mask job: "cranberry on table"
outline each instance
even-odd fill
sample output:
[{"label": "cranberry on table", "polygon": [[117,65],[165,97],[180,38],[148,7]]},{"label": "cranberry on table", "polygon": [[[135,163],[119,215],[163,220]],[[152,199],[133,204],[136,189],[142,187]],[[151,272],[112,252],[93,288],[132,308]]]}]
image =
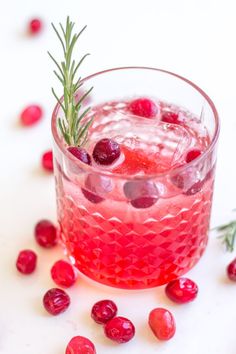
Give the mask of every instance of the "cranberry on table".
[{"label": "cranberry on table", "polygon": [[29,23],[29,30],[32,35],[34,35],[40,32],[42,28],[42,22],[39,18],[36,18],[32,19]]},{"label": "cranberry on table", "polygon": [[58,260],[60,261],[55,262],[51,269],[51,276],[53,280],[57,285],[65,287],[70,287],[76,282],[77,276],[74,268],[71,264],[66,261],[62,260]]},{"label": "cranberry on table", "polygon": [[113,318],[106,323],[104,327],[104,332],[107,337],[112,340],[118,343],[124,343],[129,341],[134,337],[135,333],[135,328],[133,324],[129,319],[122,317],[118,316]]},{"label": "cranberry on table", "polygon": [[133,207],[139,209],[148,208],[155,204],[159,198],[159,192],[156,186],[153,182],[149,181],[144,181],[140,180],[140,181],[136,180],[138,181],[130,181],[125,183],[123,188],[124,192],[125,195],[130,202]]},{"label": "cranberry on table", "polygon": [[52,315],[57,315],[66,311],[70,304],[70,298],[68,294],[63,290],[58,288],[52,288],[46,292],[43,298],[43,304],[46,311]]},{"label": "cranberry on table", "polygon": [[187,163],[191,162],[192,161],[197,158],[197,157],[201,155],[201,151],[198,149],[194,149],[187,152],[189,153],[186,154],[186,158],[185,159]]},{"label": "cranberry on table", "polygon": [[53,223],[51,221],[47,220],[40,220],[36,225],[34,231],[35,238],[38,244],[43,247],[46,248],[50,248],[56,245],[58,240],[57,233],[57,229]]},{"label": "cranberry on table", "polygon": [[21,112],[20,117],[21,124],[25,126],[29,126],[33,125],[39,121],[40,120],[41,120],[43,113],[42,108],[38,105],[30,105],[27,107]]},{"label": "cranberry on table", "polygon": [[94,304],[91,311],[91,316],[94,320],[96,322],[100,324],[104,324],[117,315],[117,307],[115,303],[111,300],[101,300]]},{"label": "cranberry on table", "polygon": [[177,303],[185,303],[193,301],[197,296],[198,292],[198,288],[197,284],[193,281],[191,279],[182,277],[178,279],[174,280],[167,284],[166,288],[165,289],[166,295],[173,301]]},{"label": "cranberry on table", "polygon": [[229,279],[233,281],[236,281],[236,258],[228,265],[227,270],[227,274]]},{"label": "cranberry on table", "polygon": [[163,122],[173,124],[180,124],[179,117],[178,113],[177,113],[170,111],[165,111],[162,113],[161,120]]},{"label": "cranberry on table", "polygon": [[41,158],[41,162],[43,169],[49,172],[53,172],[53,155],[52,150],[47,150],[49,151],[44,152]]},{"label": "cranberry on table", "polygon": [[156,116],[158,109],[155,103],[151,100],[147,98],[140,98],[131,102],[128,107],[129,111],[133,114],[138,116],[148,118],[152,118]]},{"label": "cranberry on table", "polygon": [[171,312],[166,309],[162,308],[156,308],[151,311],[149,315],[149,325],[155,336],[160,340],[167,340],[171,339],[174,335],[176,331],[176,326],[174,318]]},{"label": "cranberry on table", "polygon": [[69,146],[67,150],[74,156],[81,161],[88,165],[91,165],[91,158],[87,151],[83,148],[74,146]]},{"label": "cranberry on table", "polygon": [[18,271],[23,274],[30,274],[35,270],[37,261],[37,256],[35,252],[31,250],[22,250],[19,254],[17,258],[16,265]]},{"label": "cranberry on table", "polygon": [[81,336],[76,336],[71,339],[66,348],[66,350],[65,354],[96,354],[96,350],[94,345],[88,338]]},{"label": "cranberry on table", "polygon": [[93,157],[96,163],[102,165],[109,165],[111,164],[120,157],[120,153],[121,153],[119,144],[115,141],[111,139],[105,138],[97,142],[94,148],[93,153]]}]

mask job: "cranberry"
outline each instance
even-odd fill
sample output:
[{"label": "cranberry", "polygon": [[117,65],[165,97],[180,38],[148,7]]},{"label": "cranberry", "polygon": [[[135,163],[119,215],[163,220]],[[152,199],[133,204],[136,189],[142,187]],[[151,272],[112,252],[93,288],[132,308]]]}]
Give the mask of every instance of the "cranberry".
[{"label": "cranberry", "polygon": [[87,151],[83,148],[79,147],[71,146],[66,149],[74,156],[81,161],[88,165],[91,165],[91,158]]},{"label": "cranberry", "polygon": [[130,202],[132,206],[139,209],[142,208],[146,208],[150,207],[156,203],[159,198],[159,192],[156,186],[153,182],[147,181],[129,181],[131,182],[126,182],[123,188],[124,192],[125,195]]},{"label": "cranberry", "polygon": [[63,260],[58,260],[60,261],[55,262],[51,269],[51,276],[55,283],[60,286],[69,287],[73,285],[76,281],[77,277],[74,269],[72,265],[69,263]]},{"label": "cranberry", "polygon": [[102,300],[94,304],[91,311],[91,316],[94,320],[96,322],[100,324],[104,324],[114,317],[117,313],[117,307],[115,303],[113,301],[109,300]]},{"label": "cranberry", "polygon": [[94,345],[90,340],[85,337],[81,336],[76,336],[71,339],[66,348],[66,350],[65,354],[96,354],[96,350]]},{"label": "cranberry", "polygon": [[179,115],[177,113],[169,111],[166,111],[162,113],[161,120],[163,122],[173,124],[180,124],[179,117]]},{"label": "cranberry", "polygon": [[140,98],[131,102],[128,107],[129,111],[135,115],[147,118],[152,118],[156,116],[157,112],[157,107],[155,103],[151,100],[146,98]]},{"label": "cranberry", "polygon": [[34,232],[35,238],[39,245],[45,248],[50,248],[56,245],[57,243],[57,230],[56,228],[51,221],[47,220],[41,220],[36,224]]},{"label": "cranberry", "polygon": [[53,155],[52,150],[47,150],[49,151],[44,152],[42,156],[41,161],[42,166],[44,169],[45,170],[51,172],[53,171]]},{"label": "cranberry", "polygon": [[135,333],[135,328],[133,324],[129,319],[122,317],[114,317],[105,324],[104,328],[104,332],[107,337],[112,340],[119,343],[124,343],[129,341],[134,337]]},{"label": "cranberry", "polygon": [[184,194],[190,196],[194,195],[200,191],[201,191],[202,188],[204,183],[204,179],[203,181],[199,181],[193,184],[188,190],[184,192]]},{"label": "cranberry", "polygon": [[112,189],[112,184],[110,179],[102,176],[91,174],[89,174],[86,179],[85,181],[85,185],[86,189],[83,188],[81,189],[85,197],[91,202],[95,204],[102,202],[104,198],[100,196],[103,195],[111,191]]},{"label": "cranberry", "polygon": [[194,300],[197,296],[198,292],[198,288],[197,284],[193,281],[187,278],[182,277],[182,278],[177,279],[170,282],[166,287],[165,291],[167,296],[173,301],[179,303],[186,303]]},{"label": "cranberry", "polygon": [[39,121],[42,117],[43,113],[41,107],[37,105],[30,105],[27,107],[21,112],[20,117],[20,118],[22,125],[26,126],[30,126],[33,125]]},{"label": "cranberry", "polygon": [[69,296],[64,290],[56,288],[52,288],[46,292],[43,298],[43,304],[47,312],[51,314],[52,315],[57,315],[65,311],[69,307],[70,303],[70,298]]},{"label": "cranberry", "polygon": [[34,251],[30,250],[22,250],[19,254],[16,262],[16,266],[19,272],[20,272],[23,274],[30,274],[35,270],[37,261],[37,256]]},{"label": "cranberry", "polygon": [[236,281],[236,258],[228,265],[227,270],[227,274],[229,279],[233,281]]},{"label": "cranberry", "polygon": [[169,310],[162,308],[156,308],[151,311],[149,315],[149,325],[155,336],[160,340],[168,340],[172,338],[174,336],[176,329],[175,321],[173,316]]},{"label": "cranberry", "polygon": [[97,163],[103,165],[109,165],[119,158],[120,154],[120,147],[118,143],[112,139],[104,138],[97,142],[94,148],[93,153],[93,157],[96,162]]},{"label": "cranberry", "polygon": [[198,149],[194,149],[189,151],[188,152],[185,159],[187,163],[191,162],[192,161],[197,158],[197,157],[201,155],[201,151]]},{"label": "cranberry", "polygon": [[184,194],[187,195],[193,195],[197,193],[201,190],[204,183],[204,180],[199,180],[198,171],[194,168],[188,168],[184,170],[184,171],[171,176],[170,180],[177,188],[182,189]]},{"label": "cranberry", "polygon": [[40,32],[42,27],[42,23],[40,19],[36,18],[32,19],[29,23],[29,30],[31,34],[36,34]]}]

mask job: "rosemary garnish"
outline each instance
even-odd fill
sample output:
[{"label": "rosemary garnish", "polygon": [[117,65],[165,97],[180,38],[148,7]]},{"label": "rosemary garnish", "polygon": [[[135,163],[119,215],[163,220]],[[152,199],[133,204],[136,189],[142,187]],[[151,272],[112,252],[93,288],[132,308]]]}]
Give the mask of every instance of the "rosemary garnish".
[{"label": "rosemary garnish", "polygon": [[56,66],[57,69],[53,71],[56,76],[62,84],[64,97],[61,101],[52,87],[52,92],[60,106],[64,114],[64,118],[60,117],[58,119],[58,124],[63,137],[68,145],[78,146],[82,146],[87,142],[88,130],[92,122],[92,118],[84,121],[85,117],[89,111],[90,107],[86,108],[83,112],[81,112],[83,100],[88,96],[92,89],[91,88],[81,96],[77,103],[75,97],[75,96],[78,89],[82,86],[81,77],[76,78],[78,69],[84,60],[89,54],[85,54],[77,63],[72,57],[75,45],[78,39],[85,29],[86,25],[79,33],[74,33],[73,29],[74,27],[74,23],[70,21],[70,17],[67,17],[65,29],[61,23],[59,24],[60,28],[59,31],[52,22],[52,26],[62,46],[64,58],[62,62],[58,63],[49,51],[48,54]]},{"label": "rosemary garnish", "polygon": [[227,251],[233,252],[232,251],[234,250],[234,246],[236,239],[236,220],[235,220],[215,228],[220,234],[220,236],[219,236],[222,240],[222,242],[225,246]]}]

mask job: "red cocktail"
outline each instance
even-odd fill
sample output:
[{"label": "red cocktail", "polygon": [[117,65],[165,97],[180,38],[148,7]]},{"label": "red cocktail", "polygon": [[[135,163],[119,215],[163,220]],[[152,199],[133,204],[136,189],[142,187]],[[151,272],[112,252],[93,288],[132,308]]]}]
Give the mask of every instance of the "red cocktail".
[{"label": "red cocktail", "polygon": [[98,165],[95,161],[89,166],[76,159],[67,149],[57,128],[58,106],[54,110],[52,126],[55,143],[54,150],[58,213],[58,219],[61,231],[61,239],[70,258],[80,271],[92,279],[104,284],[116,287],[131,289],[146,288],[163,284],[187,272],[200,258],[207,244],[213,187],[216,145],[218,134],[218,118],[214,105],[206,95],[193,84],[182,78],[164,71],[146,68],[120,68],[94,75],[84,80],[84,87],[94,85],[94,92],[90,102],[92,109],[86,118],[95,117],[90,129],[87,150],[92,154],[96,142],[104,138],[112,139],[120,145],[121,153],[119,158],[109,166]]}]

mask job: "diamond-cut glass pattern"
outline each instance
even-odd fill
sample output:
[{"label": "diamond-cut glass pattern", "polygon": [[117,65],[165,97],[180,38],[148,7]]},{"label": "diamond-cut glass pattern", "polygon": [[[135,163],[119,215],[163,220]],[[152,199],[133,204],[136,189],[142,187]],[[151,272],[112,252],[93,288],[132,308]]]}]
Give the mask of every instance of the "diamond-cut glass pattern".
[{"label": "diamond-cut glass pattern", "polygon": [[61,188],[57,188],[59,221],[61,228],[61,237],[69,255],[73,257],[75,264],[80,271],[92,279],[104,284],[117,287],[134,289],[158,286],[182,275],[195,265],[203,253],[207,243],[212,194],[212,181],[208,181],[200,192],[192,196],[180,195],[168,200],[160,201],[148,211],[135,209],[126,202],[120,202],[120,209],[113,209],[110,199],[97,205],[91,203],[82,196],[75,201],[71,195]]}]

